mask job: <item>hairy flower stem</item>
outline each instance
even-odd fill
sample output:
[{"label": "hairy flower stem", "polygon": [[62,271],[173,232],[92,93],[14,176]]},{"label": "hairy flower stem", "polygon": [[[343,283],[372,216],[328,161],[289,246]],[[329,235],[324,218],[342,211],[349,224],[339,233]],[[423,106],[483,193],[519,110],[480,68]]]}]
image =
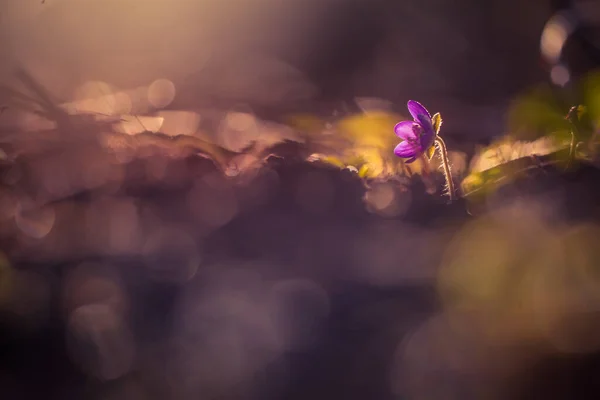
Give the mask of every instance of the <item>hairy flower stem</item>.
[{"label": "hairy flower stem", "polygon": [[444,176],[446,180],[448,194],[450,201],[454,201],[455,189],[452,177],[451,172],[446,146],[444,141],[440,136],[436,136],[435,143],[439,152],[442,163],[443,170]]}]

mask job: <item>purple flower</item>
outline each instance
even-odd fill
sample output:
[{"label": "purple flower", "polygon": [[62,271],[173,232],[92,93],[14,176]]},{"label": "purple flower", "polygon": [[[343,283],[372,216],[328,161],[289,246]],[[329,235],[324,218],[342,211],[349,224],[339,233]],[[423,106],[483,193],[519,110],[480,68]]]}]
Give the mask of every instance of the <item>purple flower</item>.
[{"label": "purple flower", "polygon": [[394,130],[397,136],[404,140],[394,148],[394,154],[399,157],[407,159],[405,163],[411,163],[426,152],[430,159],[434,149],[433,145],[441,123],[441,119],[439,114],[431,115],[425,107],[416,101],[410,100],[407,104],[408,109],[414,121],[402,121],[395,125]]}]

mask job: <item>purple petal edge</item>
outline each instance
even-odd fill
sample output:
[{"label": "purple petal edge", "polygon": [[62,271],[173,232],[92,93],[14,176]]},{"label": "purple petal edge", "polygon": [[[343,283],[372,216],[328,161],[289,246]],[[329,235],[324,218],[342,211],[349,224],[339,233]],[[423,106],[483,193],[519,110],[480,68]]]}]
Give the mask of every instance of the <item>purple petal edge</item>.
[{"label": "purple petal edge", "polygon": [[405,140],[412,139],[416,139],[417,137],[414,132],[413,127],[416,123],[413,121],[401,121],[395,125],[394,130],[395,134],[400,138]]},{"label": "purple petal edge", "polygon": [[414,120],[419,121],[419,115],[424,115],[428,117],[431,121],[431,115],[427,109],[421,104],[418,102],[413,100],[409,100],[407,104],[407,107],[410,113]]},{"label": "purple petal edge", "polygon": [[402,158],[408,158],[416,156],[420,151],[419,145],[411,143],[407,141],[403,141],[395,147],[394,152],[395,155]]},{"label": "purple petal edge", "polygon": [[423,127],[423,132],[419,139],[420,139],[421,148],[425,149],[429,148],[433,144],[436,134],[433,128],[432,121],[425,116],[421,114],[418,119]]}]

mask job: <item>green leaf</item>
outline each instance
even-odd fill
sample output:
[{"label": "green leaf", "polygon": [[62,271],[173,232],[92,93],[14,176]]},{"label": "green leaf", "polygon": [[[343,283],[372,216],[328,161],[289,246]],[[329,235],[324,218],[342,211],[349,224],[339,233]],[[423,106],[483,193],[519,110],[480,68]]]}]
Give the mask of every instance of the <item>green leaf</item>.
[{"label": "green leaf", "polygon": [[577,106],[577,116],[580,121],[587,112],[587,108],[585,106],[581,105]]},{"label": "green leaf", "polygon": [[369,169],[368,165],[365,164],[364,166],[363,164],[359,170],[358,175],[360,178],[364,178],[367,177],[368,171],[369,173]]},{"label": "green leaf", "polygon": [[435,113],[432,118],[432,122],[433,128],[437,136],[439,133],[442,123],[441,115],[439,113]]},{"label": "green leaf", "polygon": [[427,149],[426,153],[429,160],[431,160],[433,157],[435,153],[435,145],[433,145],[428,149]]}]

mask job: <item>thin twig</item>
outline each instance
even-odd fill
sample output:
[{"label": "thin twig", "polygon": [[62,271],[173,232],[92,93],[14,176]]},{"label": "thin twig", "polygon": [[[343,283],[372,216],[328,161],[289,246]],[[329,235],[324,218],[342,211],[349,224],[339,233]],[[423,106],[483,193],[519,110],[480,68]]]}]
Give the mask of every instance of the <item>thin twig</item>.
[{"label": "thin twig", "polygon": [[567,164],[564,170],[568,170],[571,166],[575,159],[576,148],[577,144],[577,137],[580,136],[579,123],[580,125],[579,110],[579,106],[574,106],[569,109],[565,119],[571,123],[572,127],[571,132],[570,130],[571,136],[570,149]]},{"label": "thin twig", "polygon": [[567,164],[565,170],[568,170],[571,166],[572,162],[573,162],[575,157],[576,143],[576,138],[575,129],[571,129],[571,138],[569,154]]}]

